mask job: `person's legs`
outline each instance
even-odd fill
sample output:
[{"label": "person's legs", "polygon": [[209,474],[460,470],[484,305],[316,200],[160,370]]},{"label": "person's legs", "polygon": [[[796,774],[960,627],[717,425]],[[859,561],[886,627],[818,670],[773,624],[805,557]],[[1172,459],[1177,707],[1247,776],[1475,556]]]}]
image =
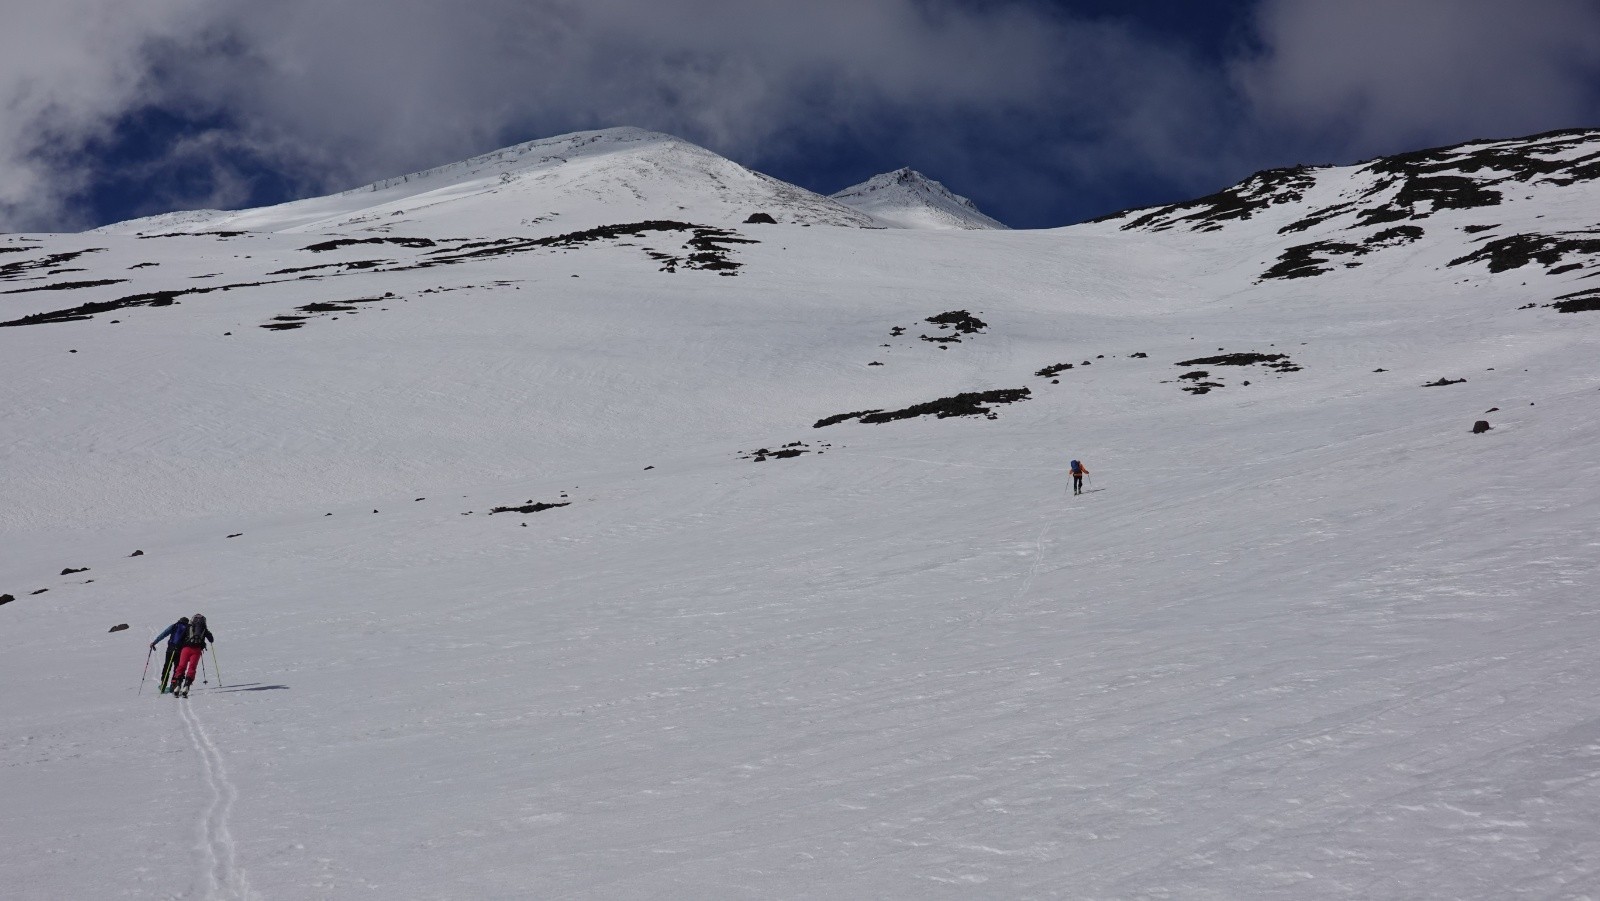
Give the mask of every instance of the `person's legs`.
[{"label": "person's legs", "polygon": [[1073,479],[1074,494],[1081,494],[1083,480],[1083,476],[1080,474],[1074,474]]},{"label": "person's legs", "polygon": [[185,646],[181,650],[177,665],[173,673],[172,684],[175,689],[181,684],[187,684],[192,683],[198,666],[202,649],[197,647]]},{"label": "person's legs", "polygon": [[163,692],[169,691],[172,683],[172,672],[176,665],[180,650],[180,646],[172,645],[167,648],[164,657],[164,662],[161,674],[160,689]]}]

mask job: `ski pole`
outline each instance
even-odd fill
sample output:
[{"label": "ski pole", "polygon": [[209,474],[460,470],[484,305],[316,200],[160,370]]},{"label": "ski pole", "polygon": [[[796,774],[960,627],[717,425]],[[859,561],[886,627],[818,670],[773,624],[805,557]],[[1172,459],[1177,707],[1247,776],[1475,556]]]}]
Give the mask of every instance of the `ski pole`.
[{"label": "ski pole", "polygon": [[219,688],[226,687],[220,672],[220,665],[217,658],[217,653],[213,644],[210,649],[214,671],[218,672],[219,684]]},{"label": "ski pole", "polygon": [[147,658],[141,678],[141,682],[136,696],[142,695],[142,687],[147,677],[150,659],[153,654],[153,645],[147,652]]},{"label": "ski pole", "polygon": [[200,661],[200,668],[202,676],[202,685],[208,684],[208,679],[206,675],[205,658],[203,650]]}]

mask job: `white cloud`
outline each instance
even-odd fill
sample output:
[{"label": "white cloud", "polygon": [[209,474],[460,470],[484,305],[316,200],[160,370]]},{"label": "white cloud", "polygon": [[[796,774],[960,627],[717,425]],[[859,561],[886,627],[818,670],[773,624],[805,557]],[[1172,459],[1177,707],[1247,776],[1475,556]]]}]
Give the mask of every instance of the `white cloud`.
[{"label": "white cloud", "polygon": [[[0,69],[0,97],[7,97],[8,125],[0,134],[0,228],[28,223],[75,224],[69,200],[85,181],[76,152],[130,111],[148,105],[201,117],[225,113],[233,128],[182,148],[169,163],[213,173],[220,190],[203,196],[161,198],[172,203],[226,203],[240,194],[231,158],[246,156],[303,178],[308,189],[332,189],[481,152],[499,143],[580,128],[632,124],[677,133],[752,164],[783,158],[819,135],[875,130],[887,116],[910,122],[903,139],[938,143],[950,124],[963,121],[1047,136],[1095,120],[1092,142],[1119,141],[1118,160],[1165,154],[1174,143],[1164,98],[1191,93],[1198,76],[1183,60],[1114,24],[1069,20],[1026,2],[973,4],[938,0],[677,0],[390,0],[382,4],[334,0],[246,2],[66,0],[7,29],[12,44],[39,48],[37,74],[14,62]],[[968,155],[952,146],[935,151],[957,161]],[[1067,156],[1088,161],[1092,153],[1079,148]]]},{"label": "white cloud", "polygon": [[1477,137],[1511,136],[1561,127],[1593,125],[1600,98],[1600,6],[1588,0],[1541,0],[1537,3],[1511,3],[1500,0],[1344,0],[1269,0],[1260,7],[1257,26],[1263,52],[1241,63],[1236,73],[1264,128],[1283,127],[1351,153],[1390,152]]},{"label": "white cloud", "polygon": [[145,102],[149,69],[144,53],[148,41],[185,32],[200,20],[201,0],[147,0],[134,4],[87,0],[51,0],[47,3],[13,3],[5,11],[5,27],[0,29],[0,229],[12,222],[38,220],[71,224],[62,203],[83,181],[86,175],[58,165],[62,156],[85,141],[98,136],[126,110]]}]

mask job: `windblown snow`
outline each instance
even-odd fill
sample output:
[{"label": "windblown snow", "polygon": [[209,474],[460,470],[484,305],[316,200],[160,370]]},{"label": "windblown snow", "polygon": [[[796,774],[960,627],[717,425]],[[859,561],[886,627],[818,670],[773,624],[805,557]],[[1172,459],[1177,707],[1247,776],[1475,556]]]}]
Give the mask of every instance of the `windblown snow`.
[{"label": "windblown snow", "polygon": [[831,195],[833,200],[870,214],[876,219],[894,227],[918,229],[1005,229],[1004,225],[982,213],[970,199],[951,193],[944,185],[909,168],[903,168],[893,172],[881,174]]},{"label": "windblown snow", "polygon": [[[7,898],[1502,898],[1600,895],[1600,615],[1600,370],[1600,132],[1572,132],[1446,148],[1348,167],[1272,171],[1199,201],[1051,231],[896,229],[665,136],[618,129],[536,142],[354,192],[260,210],[169,215],[83,234],[0,235],[0,620],[11,642],[0,662],[0,883]],[[159,629],[198,610],[218,639],[191,699],[158,696],[144,651]],[[1088,465],[1087,493],[1067,491],[1067,459]]]}]

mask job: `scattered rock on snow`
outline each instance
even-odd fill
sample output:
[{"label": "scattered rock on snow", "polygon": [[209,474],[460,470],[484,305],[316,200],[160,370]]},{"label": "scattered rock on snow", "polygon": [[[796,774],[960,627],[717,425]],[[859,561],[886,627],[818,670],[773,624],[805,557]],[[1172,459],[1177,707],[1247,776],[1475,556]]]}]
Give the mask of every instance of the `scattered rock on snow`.
[{"label": "scattered rock on snow", "polygon": [[129,625],[125,623],[115,625],[108,630],[108,634],[129,629]]},{"label": "scattered rock on snow", "polygon": [[60,575],[64,576],[82,572],[90,571],[88,567],[76,568],[68,568],[64,568],[61,572]]},{"label": "scattered rock on snow", "polygon": [[504,506],[494,507],[489,511],[490,515],[506,512],[532,513],[570,505],[570,502],[556,503],[531,503],[521,506]]},{"label": "scattered rock on snow", "polygon": [[1472,429],[1472,434],[1479,434],[1491,430],[1490,424],[1485,420],[1477,420]]},{"label": "scattered rock on snow", "polygon": [[915,405],[896,411],[875,410],[835,415],[817,421],[813,427],[819,428],[852,419],[865,423],[874,424],[931,415],[941,418],[981,415],[993,420],[998,417],[987,404],[1005,404],[1027,400],[1031,393],[1028,388],[1014,389],[1000,389],[984,392],[967,392]]}]

